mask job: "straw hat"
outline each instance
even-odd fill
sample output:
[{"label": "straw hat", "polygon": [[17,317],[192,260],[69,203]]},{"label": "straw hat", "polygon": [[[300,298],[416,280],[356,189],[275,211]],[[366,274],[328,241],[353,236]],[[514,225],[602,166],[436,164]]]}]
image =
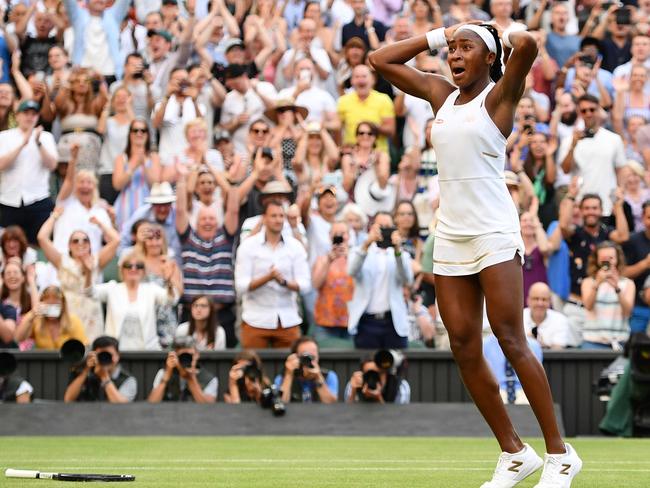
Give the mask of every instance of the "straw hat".
[{"label": "straw hat", "polygon": [[176,201],[176,197],[172,188],[169,182],[162,182],[160,183],[154,183],[151,188],[149,196],[145,198],[145,202],[151,204],[163,204],[172,203]]},{"label": "straw hat", "polygon": [[295,112],[300,114],[304,120],[306,118],[309,112],[307,108],[305,107],[295,105],[295,102],[291,99],[281,99],[276,102],[275,107],[264,112],[264,116],[271,120],[277,124],[278,122],[278,112],[284,110],[291,109]]}]

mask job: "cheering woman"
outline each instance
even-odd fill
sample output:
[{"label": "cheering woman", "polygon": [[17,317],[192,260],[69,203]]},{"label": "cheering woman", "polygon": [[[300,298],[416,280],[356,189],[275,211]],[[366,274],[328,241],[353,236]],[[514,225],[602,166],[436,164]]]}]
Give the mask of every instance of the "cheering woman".
[{"label": "cheering woman", "polygon": [[[440,190],[440,205],[433,260],[440,314],[448,332],[453,353],[465,384],[500,445],[502,452],[492,480],[483,484],[481,488],[510,488],[544,465],[544,470],[536,488],[567,488],[580,470],[582,462],[570,445],[564,443],[559,432],[548,382],[542,367],[528,347],[523,326],[523,300],[522,261],[524,250],[520,235],[517,212],[504,183],[506,140],[512,130],[515,108],[524,90],[526,75],[536,57],[536,43],[532,35],[510,26],[501,36],[493,26],[467,23],[433,30],[424,35],[408,39],[383,48],[370,55],[370,62],[380,74],[404,92],[428,101],[436,115],[431,132],[431,140],[438,158]],[[482,308],[485,300],[489,321],[502,349],[518,376],[544,435],[547,453],[543,462],[530,446],[521,441],[504,408],[497,383],[482,354]],[[424,50],[439,50],[447,46],[453,85],[443,76],[421,72],[405,64]],[[510,52],[504,74],[501,68],[502,49],[501,40]]]}]

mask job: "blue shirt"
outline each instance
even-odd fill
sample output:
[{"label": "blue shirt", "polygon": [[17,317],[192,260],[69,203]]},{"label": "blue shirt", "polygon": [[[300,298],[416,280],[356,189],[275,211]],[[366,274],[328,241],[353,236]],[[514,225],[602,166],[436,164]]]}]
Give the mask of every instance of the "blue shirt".
[{"label": "blue shirt", "polygon": [[[570,255],[567,243],[562,238],[559,250],[549,256],[547,266],[547,274],[548,284],[552,291],[564,300],[568,299],[571,284],[570,273]],[[547,235],[550,237],[559,224],[559,221],[552,221],[548,228]]]},{"label": "blue shirt", "polygon": [[[504,390],[507,388],[506,366],[506,358],[495,336],[491,335],[483,339],[483,353],[492,371],[496,378],[500,388]],[[542,348],[538,341],[530,337],[527,337],[529,347],[541,364],[543,357]],[[523,388],[515,373],[514,379],[515,385],[515,390]]]},{"label": "blue shirt", "polygon": [[[328,371],[325,377],[325,384],[330,392],[338,399],[339,380],[337,374],[333,371]],[[303,394],[303,403],[312,402],[311,395],[312,390],[315,389],[315,385],[313,381],[307,381],[296,377],[295,380],[301,385]],[[274,380],[274,384],[279,388],[281,387],[283,379],[283,375],[277,375]]]},{"label": "blue shirt", "polygon": [[567,60],[580,49],[581,38],[576,35],[570,35],[562,36],[552,32],[548,32],[547,39],[546,48],[549,55],[557,62],[561,68]]}]

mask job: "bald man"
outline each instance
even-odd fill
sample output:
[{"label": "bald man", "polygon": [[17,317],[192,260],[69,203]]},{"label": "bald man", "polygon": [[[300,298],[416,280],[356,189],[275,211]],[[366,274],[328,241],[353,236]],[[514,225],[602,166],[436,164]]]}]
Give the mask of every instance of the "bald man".
[{"label": "bald man", "polygon": [[551,309],[551,290],[545,283],[537,282],[530,287],[527,302],[528,307],[524,309],[524,325],[527,335],[536,338],[544,348],[555,349],[565,349],[570,343],[570,330],[567,318],[561,313]]}]

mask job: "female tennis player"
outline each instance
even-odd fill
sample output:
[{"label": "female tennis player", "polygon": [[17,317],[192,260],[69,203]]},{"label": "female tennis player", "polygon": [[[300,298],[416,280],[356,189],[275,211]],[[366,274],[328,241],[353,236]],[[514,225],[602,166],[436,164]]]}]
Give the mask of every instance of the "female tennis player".
[{"label": "female tennis player", "polygon": [[[501,34],[491,25],[464,23],[392,44],[371,54],[370,62],[378,72],[402,91],[430,102],[436,116],[431,131],[431,141],[437,155],[440,181],[440,208],[434,248],[434,270],[440,314],[448,332],[453,353],[465,385],[498,441],[502,451],[492,480],[483,484],[481,488],[510,488],[543,466],[542,478],[535,488],[568,488],[583,464],[571,446],[563,442],[554,413],[551,393],[543,368],[528,347],[523,326],[523,299],[522,264],[524,249],[520,234],[517,212],[504,182],[506,139],[512,130],[515,108],[524,90],[525,78],[536,56],[536,42],[529,33],[511,27]],[[543,432],[547,452],[544,462],[530,446],[522,442],[509,419],[499,393],[499,387],[482,354],[482,314],[484,300],[490,325],[506,356],[516,372]],[[448,60],[454,85],[441,75],[423,73],[404,64],[421,52],[448,47]],[[501,68],[502,42],[511,51],[503,74]]]}]

